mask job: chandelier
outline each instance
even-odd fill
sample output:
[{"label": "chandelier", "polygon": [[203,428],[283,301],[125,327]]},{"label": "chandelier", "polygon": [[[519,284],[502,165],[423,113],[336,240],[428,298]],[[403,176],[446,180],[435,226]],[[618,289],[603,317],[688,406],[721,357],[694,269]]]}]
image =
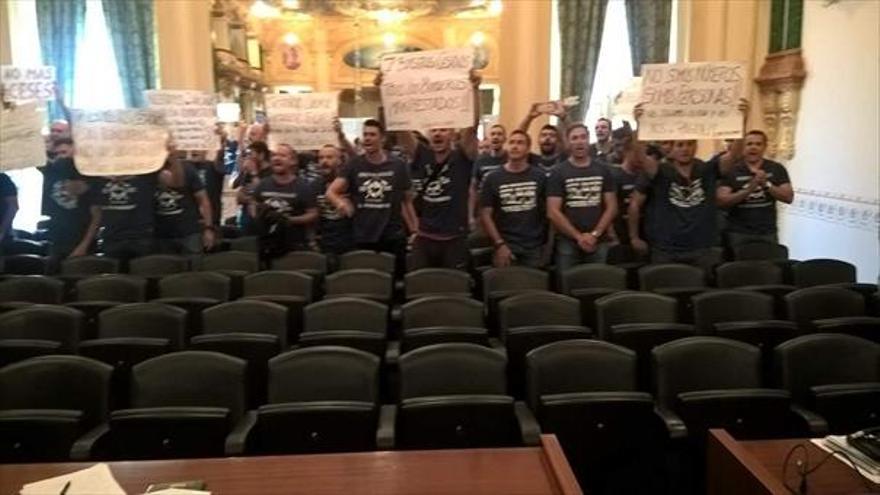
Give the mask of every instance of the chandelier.
[{"label": "chandelier", "polygon": [[374,21],[381,25],[396,24],[432,13],[436,9],[438,1],[434,0],[331,0],[330,3],[335,11],[342,15],[355,18],[363,18]]}]

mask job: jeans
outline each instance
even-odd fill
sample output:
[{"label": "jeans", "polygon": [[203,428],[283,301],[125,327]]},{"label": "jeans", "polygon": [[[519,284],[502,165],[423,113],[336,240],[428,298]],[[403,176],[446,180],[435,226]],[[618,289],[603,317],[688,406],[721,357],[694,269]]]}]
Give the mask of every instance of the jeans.
[{"label": "jeans", "polygon": [[543,268],[543,247],[531,248],[526,248],[518,246],[512,244],[508,244],[508,247],[511,251],[514,257],[511,264],[513,266],[521,266],[533,268]]},{"label": "jeans", "polygon": [[593,253],[585,252],[573,239],[566,237],[556,237],[555,261],[557,273],[562,274],[567,270],[577,265],[589,263],[605,263],[610,245],[606,242],[597,242],[596,249]]},{"label": "jeans", "polygon": [[139,238],[131,239],[109,240],[105,239],[103,242],[102,251],[107,256],[125,262],[131,259],[152,254],[155,247],[154,239],[150,238]]},{"label": "jeans", "polygon": [[711,247],[685,251],[670,251],[655,247],[651,247],[651,263],[657,264],[664,263],[678,263],[687,264],[708,270],[718,264],[722,261],[722,252],[720,248]]},{"label": "jeans", "polygon": [[466,270],[469,255],[466,238],[462,236],[447,240],[437,240],[420,236],[415,239],[412,253],[411,266],[412,270],[424,268],[444,268]]}]

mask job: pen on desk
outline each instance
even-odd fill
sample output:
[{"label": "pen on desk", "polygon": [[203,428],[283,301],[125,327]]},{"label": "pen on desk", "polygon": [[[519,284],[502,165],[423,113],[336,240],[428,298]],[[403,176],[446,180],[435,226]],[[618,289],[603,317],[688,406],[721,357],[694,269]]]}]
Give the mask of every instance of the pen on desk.
[{"label": "pen on desk", "polygon": [[59,495],[66,495],[71,485],[71,481],[67,481],[63,487]]}]

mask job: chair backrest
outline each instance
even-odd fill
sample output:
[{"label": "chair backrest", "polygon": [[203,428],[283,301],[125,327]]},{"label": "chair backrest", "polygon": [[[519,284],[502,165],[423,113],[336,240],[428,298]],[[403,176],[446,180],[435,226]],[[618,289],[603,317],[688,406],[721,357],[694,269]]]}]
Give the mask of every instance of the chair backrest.
[{"label": "chair backrest", "polygon": [[107,416],[109,407],[110,381],[113,368],[103,363],[79,356],[63,355],[49,355],[36,357],[17,362],[0,369],[0,410],[17,409],[61,409],[82,411],[84,415],[84,422],[89,425],[98,423]]},{"label": "chair backrest", "polygon": [[734,259],[738,261],[757,260],[780,261],[789,260],[789,254],[788,249],[785,245],[763,242],[753,242],[744,244],[734,247]]},{"label": "chair backrest", "polygon": [[792,268],[792,273],[794,285],[798,287],[809,287],[821,285],[840,283],[856,283],[856,267],[849,263],[840,260],[832,259],[810,259],[795,264]]},{"label": "chair backrest", "polygon": [[273,270],[291,270],[295,271],[302,270],[307,270],[322,273],[327,273],[327,258],[325,254],[309,251],[295,251],[286,254],[279,258],[273,259],[270,264]]},{"label": "chair backrest", "polygon": [[224,301],[229,300],[231,282],[229,277],[220,273],[208,272],[188,272],[163,277],[159,282],[159,292],[161,297],[204,297]]},{"label": "chair backrest", "polygon": [[106,274],[93,276],[76,282],[76,295],[78,301],[102,301],[125,302],[141,302],[145,300],[147,287],[146,279],[135,276],[119,274]]},{"label": "chair backrest", "polygon": [[247,275],[243,281],[243,292],[244,296],[278,295],[303,297],[307,301],[311,301],[313,297],[313,281],[310,276],[300,272],[292,271],[268,270]]},{"label": "chair backrest", "polygon": [[358,401],[379,403],[379,375],[380,359],[372,354],[351,348],[334,346],[316,346],[286,352],[269,360],[268,367],[268,403],[324,401]]},{"label": "chair backrest", "polygon": [[343,254],[339,259],[339,270],[364,269],[371,269],[390,274],[394,273],[395,261],[395,257],[388,253],[363,250],[357,250]]},{"label": "chair backrest", "polygon": [[310,304],[304,308],[304,332],[317,331],[354,330],[385,334],[388,323],[388,307],[378,302],[356,298],[339,297]]},{"label": "chair backrest", "polygon": [[616,266],[594,263],[589,264],[584,264],[568,269],[562,274],[561,281],[561,292],[565,294],[570,294],[574,289],[599,288],[619,289],[623,290],[627,288],[627,273],[625,269]]},{"label": "chair backrest", "polygon": [[325,288],[326,295],[351,294],[374,296],[386,300],[390,300],[393,287],[392,276],[388,273],[373,269],[353,269],[338,271],[326,277]]},{"label": "chair backrest", "polygon": [[493,268],[486,270],[483,274],[483,297],[484,303],[488,301],[489,294],[494,291],[525,290],[547,290],[549,287],[549,277],[548,273],[542,270],[524,267],[507,267],[503,268]]},{"label": "chair backrest", "polygon": [[400,399],[416,397],[458,395],[507,395],[506,376],[507,361],[502,353],[479,345],[462,343],[450,343],[426,346],[411,351],[399,357],[400,377]]},{"label": "chair backrest", "polygon": [[556,325],[577,326],[581,324],[580,300],[571,297],[551,292],[530,292],[509,297],[499,302],[499,325],[502,333],[509,328],[529,326],[548,325]]},{"label": "chair backrest", "polygon": [[551,343],[532,350],[526,356],[526,396],[531,406],[537,406],[542,395],[582,392],[635,391],[636,387],[637,356],[633,351],[610,343],[593,340],[571,340]]},{"label": "chair backrest", "polygon": [[47,275],[49,266],[48,258],[43,256],[28,254],[6,256],[2,258],[2,268],[4,274],[17,275]]},{"label": "chair backrest", "polygon": [[643,267],[638,270],[639,281],[641,290],[652,290],[660,288],[677,287],[701,287],[706,285],[705,274],[702,269],[689,265],[669,263],[671,264],[660,264],[650,265]]},{"label": "chair backrest", "polygon": [[212,254],[203,257],[201,263],[200,270],[205,271],[235,270],[250,273],[255,272],[259,270],[259,263],[258,256],[255,252],[239,251],[226,251]]},{"label": "chair backrest", "polygon": [[459,270],[436,268],[424,268],[405,274],[405,298],[409,300],[426,295],[437,295],[445,293],[456,294],[469,294],[472,286],[472,280],[467,273]]},{"label": "chair backrest", "polygon": [[718,287],[725,288],[733,288],[752,285],[770,285],[783,283],[783,273],[781,267],[773,263],[766,261],[735,261],[722,264],[716,268],[716,280]]},{"label": "chair backrest", "polygon": [[203,323],[202,329],[205,334],[227,333],[231,332],[254,333],[262,333],[276,335],[283,348],[286,347],[287,327],[287,308],[278,304],[257,300],[242,299],[224,303],[204,309],[202,313]]},{"label": "chair backrest", "polygon": [[175,255],[151,255],[135,258],[129,261],[129,274],[147,277],[160,277],[188,271],[191,269],[191,264],[189,259],[183,256]]},{"label": "chair backrest", "polygon": [[808,397],[810,387],[822,385],[874,382],[880,382],[880,344],[846,334],[819,333],[800,336],[782,343],[775,348],[773,363],[775,384],[790,391],[797,401]]},{"label": "chair backrest", "polygon": [[597,321],[597,327],[596,332],[601,339],[607,340],[610,334],[610,330],[613,325],[628,323],[676,323],[678,316],[677,301],[671,297],[645,292],[630,292],[617,293],[602,297],[595,302]]},{"label": "chair backrest", "polygon": [[854,291],[837,287],[811,287],[790,292],[784,296],[787,307],[789,319],[796,322],[799,326],[808,327],[811,321],[821,319],[854,316],[863,316],[865,312],[865,302],[863,296]]},{"label": "chair backrest", "polygon": [[259,239],[255,236],[245,236],[243,237],[234,238],[228,240],[229,248],[232,251],[259,253]]},{"label": "chair backrest", "polygon": [[93,275],[113,273],[118,273],[120,269],[119,261],[113,258],[95,255],[93,256],[84,256],[65,259],[61,262],[60,269],[60,273],[64,275]]},{"label": "chair backrest", "polygon": [[761,384],[760,372],[761,360],[761,352],[758,347],[732,340],[715,337],[690,337],[677,340],[655,347],[652,352],[653,372],[655,393],[658,403],[670,409],[674,409],[676,399],[679,393],[704,390],[717,390],[743,388],[759,388]]},{"label": "chair backrest", "polygon": [[64,284],[59,280],[50,277],[39,275],[26,275],[13,278],[0,282],[0,302],[29,302],[37,304],[60,304],[63,298]]},{"label": "chair backrest", "polygon": [[694,309],[694,322],[698,333],[705,334],[715,334],[714,324],[723,322],[736,321],[751,321],[770,320],[774,318],[774,300],[772,296],[758,292],[730,289],[712,291],[699,294],[692,297]]},{"label": "chair backrest", "polygon": [[181,349],[184,345],[187,317],[187,311],[179,307],[155,303],[134,303],[121,305],[102,311],[99,315],[98,334],[100,338],[135,337],[158,338],[167,338],[174,349]]},{"label": "chair backrest", "polygon": [[141,362],[133,367],[131,373],[131,406],[137,408],[184,406],[195,407],[224,407],[230,410],[231,419],[235,421],[243,414],[245,406],[246,361],[220,353],[201,351],[183,351],[163,355]]},{"label": "chair backrest", "polygon": [[483,304],[475,300],[467,298],[450,296],[433,296],[413,300],[403,305],[401,309],[402,317],[402,328],[405,329],[440,326],[453,327],[483,327]]},{"label": "chair backrest", "polygon": [[0,339],[34,339],[55,341],[61,343],[61,350],[65,352],[71,352],[75,350],[81,337],[85,319],[83,313],[75,309],[63,306],[43,305],[33,305],[27,307],[7,312],[0,315]]}]

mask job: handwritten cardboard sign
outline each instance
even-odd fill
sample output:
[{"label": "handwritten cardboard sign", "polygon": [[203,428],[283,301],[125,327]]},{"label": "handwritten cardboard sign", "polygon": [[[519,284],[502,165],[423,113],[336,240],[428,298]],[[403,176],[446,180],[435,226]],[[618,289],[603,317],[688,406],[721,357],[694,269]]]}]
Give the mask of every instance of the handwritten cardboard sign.
[{"label": "handwritten cardboard sign", "polygon": [[287,144],[298,150],[316,150],[327,144],[337,144],[338,138],[332,122],[338,113],[338,94],[334,92],[327,93],[267,94],[265,98],[266,110],[270,125],[269,146],[273,149],[280,144]]},{"label": "handwritten cardboard sign", "polygon": [[215,132],[215,125],[217,121],[216,112],[215,97],[212,93],[190,90],[148,90],[143,93],[150,108],[162,112],[169,130],[174,140],[176,148],[183,151],[216,151],[219,147],[219,139]]},{"label": "handwritten cardboard sign", "polygon": [[25,67],[5,65],[0,68],[0,81],[3,91],[3,99],[8,102],[43,101],[55,100],[54,89],[56,78],[56,71],[54,66]]},{"label": "handwritten cardboard sign", "polygon": [[434,128],[463,128],[473,126],[474,106],[473,87],[468,77],[473,65],[474,54],[472,48],[457,48],[406,53],[389,54],[382,57],[381,66],[383,76],[381,94],[388,130],[420,130]]},{"label": "handwritten cardboard sign", "polygon": [[77,146],[75,166],[85,176],[113,176],[146,174],[157,171],[162,167],[167,156],[167,143],[169,135],[163,112],[151,109],[128,109],[90,112],[73,111],[73,138]]},{"label": "handwritten cardboard sign", "polygon": [[33,102],[8,109],[3,109],[0,121],[0,170],[12,170],[44,165],[46,160],[45,145],[41,132],[45,119],[44,112],[37,108],[37,103]]},{"label": "handwritten cardboard sign", "polygon": [[743,116],[737,109],[740,99],[745,96],[747,74],[746,65],[741,62],[705,62],[707,63],[647,64],[642,66],[642,85],[640,101],[643,105],[644,113],[639,122],[639,140],[702,139],[721,139],[738,138],[742,136]]}]

